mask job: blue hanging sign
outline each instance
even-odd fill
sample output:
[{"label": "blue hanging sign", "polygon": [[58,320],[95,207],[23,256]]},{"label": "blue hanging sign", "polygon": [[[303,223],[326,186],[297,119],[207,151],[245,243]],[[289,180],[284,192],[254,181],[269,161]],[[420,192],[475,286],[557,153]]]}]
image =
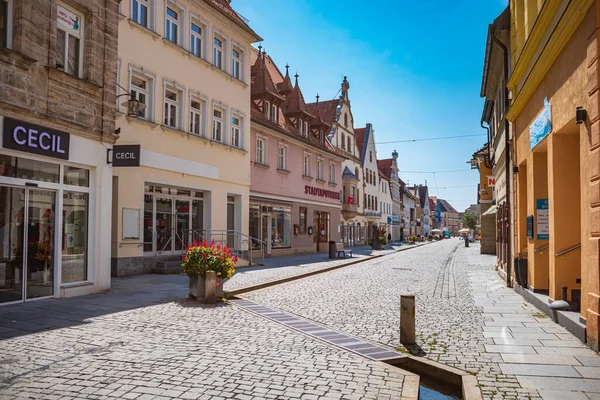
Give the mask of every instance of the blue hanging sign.
[{"label": "blue hanging sign", "polygon": [[530,127],[530,149],[532,149],[545,137],[550,133],[552,129],[550,104],[546,98],[544,98],[544,108],[538,116],[532,123]]}]

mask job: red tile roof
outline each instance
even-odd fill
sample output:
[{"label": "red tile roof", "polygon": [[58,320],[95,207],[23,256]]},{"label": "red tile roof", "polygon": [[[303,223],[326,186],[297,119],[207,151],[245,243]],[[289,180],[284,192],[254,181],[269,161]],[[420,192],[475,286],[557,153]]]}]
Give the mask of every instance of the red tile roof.
[{"label": "red tile roof", "polygon": [[294,86],[291,93],[289,95],[286,100],[286,114],[290,114],[303,113],[310,117],[314,117],[308,109],[301,91],[298,84],[298,74],[295,75],[296,78]]},{"label": "red tile roof", "polygon": [[317,107],[317,103],[308,103],[307,106],[311,109],[318,107],[321,116],[324,122],[332,124],[336,121],[337,117],[337,109],[341,101],[335,98],[334,100],[324,101],[320,101]]},{"label": "red tile roof", "polygon": [[281,94],[286,95],[293,90],[293,86],[292,86],[290,77],[289,76],[289,67],[290,66],[286,65],[286,73],[284,78],[283,81],[277,84],[277,89],[279,90]]},{"label": "red tile roof", "polygon": [[391,173],[392,171],[393,159],[391,158],[387,159],[381,160],[377,160],[378,170],[379,168],[380,173],[388,179],[391,179]]},{"label": "red tile roof", "polygon": [[355,135],[355,141],[358,148],[358,153],[362,155],[363,149],[363,143],[366,130],[366,128],[356,128],[358,129],[354,129]]},{"label": "red tile roof", "polygon": [[265,59],[266,55],[262,54],[258,56],[254,64],[251,68],[251,94],[253,97],[259,95],[270,94],[282,100],[284,99],[278,92],[272,79],[266,64]]}]

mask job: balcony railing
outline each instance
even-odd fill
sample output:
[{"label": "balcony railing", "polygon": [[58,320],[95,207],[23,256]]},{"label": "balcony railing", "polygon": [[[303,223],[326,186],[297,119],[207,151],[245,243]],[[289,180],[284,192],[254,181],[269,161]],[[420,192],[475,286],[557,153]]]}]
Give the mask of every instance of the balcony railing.
[{"label": "balcony railing", "polygon": [[381,211],[366,210],[365,212],[365,216],[368,217],[380,218],[382,214]]},{"label": "balcony railing", "polygon": [[342,206],[342,212],[354,212],[354,213],[358,212],[358,205],[356,204],[343,203]]}]

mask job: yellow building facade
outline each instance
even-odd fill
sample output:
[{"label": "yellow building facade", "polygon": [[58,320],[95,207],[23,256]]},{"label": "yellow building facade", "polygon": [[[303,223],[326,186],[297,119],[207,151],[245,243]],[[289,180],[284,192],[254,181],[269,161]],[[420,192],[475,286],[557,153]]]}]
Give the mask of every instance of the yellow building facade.
[{"label": "yellow building facade", "polygon": [[[183,0],[126,0],[121,3],[117,74],[119,90],[117,126],[119,134],[117,145],[133,145],[134,157],[139,154],[138,166],[118,167],[116,162],[123,150],[113,148],[112,276],[120,276],[149,272],[163,261],[172,263],[175,269],[187,244],[194,239],[224,239],[237,250],[247,250],[248,217],[250,178],[250,44],[260,39],[243,18],[234,11],[226,0],[187,1]],[[130,97],[146,106],[132,114],[124,104]]]},{"label": "yellow building facade", "polygon": [[513,220],[515,225],[514,254],[526,253],[528,258],[527,281],[529,292],[548,297],[549,302],[563,299],[568,300],[575,315],[565,325],[597,351],[600,329],[600,242],[600,138],[599,109],[600,102],[598,56],[599,51],[598,28],[600,24],[600,2],[592,0],[541,0],[535,1],[511,0],[511,74],[507,85],[513,97],[506,117],[512,124],[513,139],[511,144],[515,193],[513,199]]}]

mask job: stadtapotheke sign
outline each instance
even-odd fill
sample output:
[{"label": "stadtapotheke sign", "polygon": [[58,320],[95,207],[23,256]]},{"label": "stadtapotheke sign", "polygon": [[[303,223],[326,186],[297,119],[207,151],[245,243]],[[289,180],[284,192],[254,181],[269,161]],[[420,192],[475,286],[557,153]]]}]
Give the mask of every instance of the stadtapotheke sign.
[{"label": "stadtapotheke sign", "polygon": [[70,133],[61,131],[26,122],[15,120],[4,116],[2,142],[4,148],[66,160],[69,160]]}]

